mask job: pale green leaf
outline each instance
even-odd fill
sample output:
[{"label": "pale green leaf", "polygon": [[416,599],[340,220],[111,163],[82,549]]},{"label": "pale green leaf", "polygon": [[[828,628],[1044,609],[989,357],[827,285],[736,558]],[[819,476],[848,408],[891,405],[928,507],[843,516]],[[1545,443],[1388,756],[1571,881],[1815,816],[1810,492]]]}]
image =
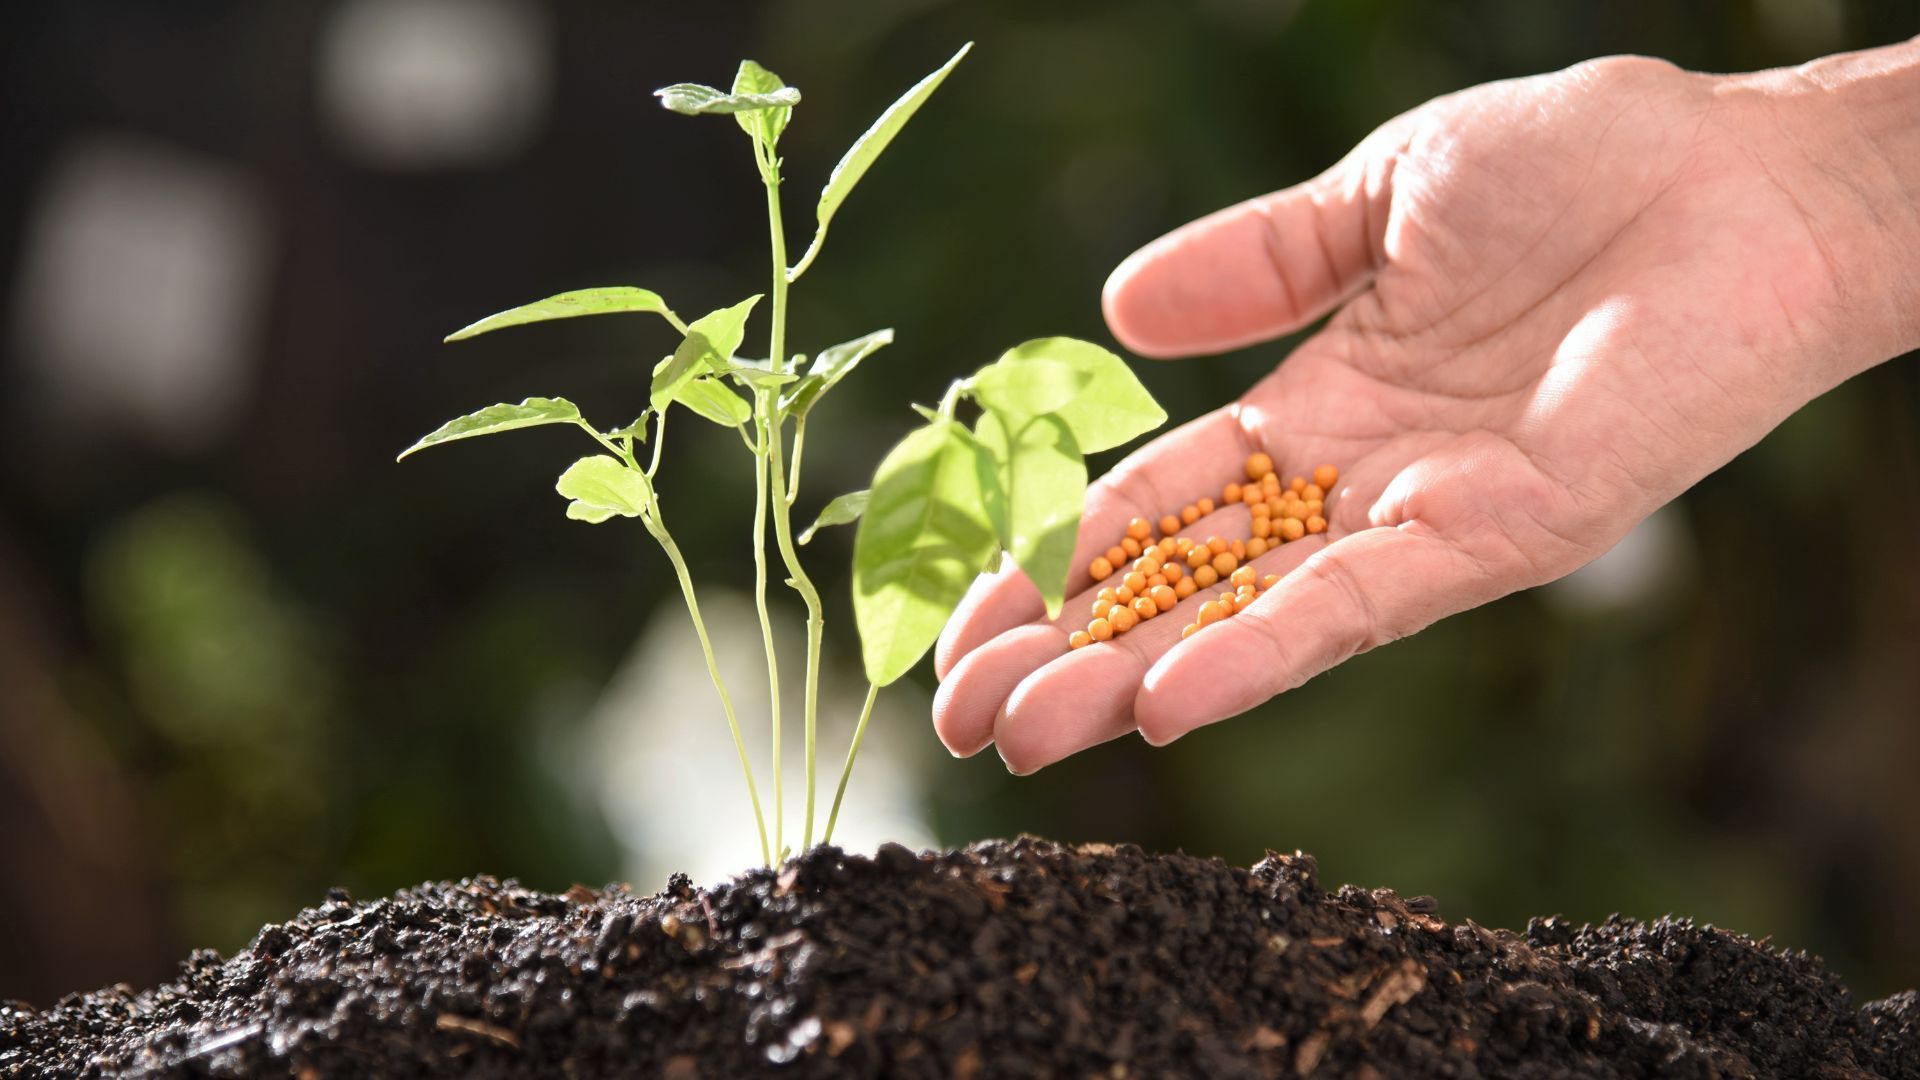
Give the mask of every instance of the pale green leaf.
[{"label": "pale green leaf", "polygon": [[629,517],[641,516],[646,503],[645,482],[641,476],[613,457],[602,454],[579,459],[562,474],[556,484],[556,492],[583,505],[579,511],[569,507],[569,516],[577,520],[606,520],[592,515],[601,512]]},{"label": "pale green leaf", "polygon": [[970,41],[942,66],[918,82],[884,111],[871,127],[856,140],[832,171],[821,193],[816,212],[816,233],[813,246],[818,247],[833,216],[842,203],[879,156],[971,48]]},{"label": "pale green leaf", "polygon": [[1055,412],[1067,407],[1092,379],[1091,375],[1072,364],[1042,357],[1011,360],[1003,359],[980,370],[969,382],[974,399],[985,408],[1013,416],[1030,417]]},{"label": "pale green leaf", "polygon": [[888,328],[875,331],[861,337],[826,348],[817,355],[806,376],[782,396],[780,409],[797,417],[806,415],[822,396],[848,375],[866,356],[894,341],[894,331]]},{"label": "pale green leaf", "polygon": [[651,405],[657,410],[664,409],[679,387],[700,374],[703,368],[716,373],[724,373],[728,362],[741,343],[747,318],[761,296],[757,294],[738,304],[711,312],[690,324],[687,333],[673,355],[655,369],[651,386]]},{"label": "pale green leaf", "polygon": [[673,400],[685,406],[702,417],[722,426],[731,427],[744,423],[752,416],[751,406],[723,384],[710,377],[699,377],[684,384],[675,392]]},{"label": "pale green leaf", "polygon": [[506,327],[536,322],[592,315],[638,312],[659,314],[675,323],[677,319],[660,296],[649,290],[630,287],[602,287],[567,292],[491,315],[448,335],[444,341],[455,342]]},{"label": "pale green leaf", "polygon": [[582,419],[577,407],[565,399],[530,397],[517,404],[497,404],[450,421],[419,440],[400,454],[396,460],[402,459],[422,449],[443,443],[527,427],[559,423],[573,423]]},{"label": "pale green leaf", "polygon": [[595,524],[603,523],[618,515],[615,511],[607,508],[594,506],[578,500],[569,503],[566,514],[569,519]]},{"label": "pale green leaf", "polygon": [[870,490],[862,490],[841,495],[830,501],[821,511],[815,520],[798,538],[799,544],[806,545],[817,531],[822,528],[852,523],[859,520],[869,503]]},{"label": "pale green leaf", "polygon": [[875,685],[887,685],[909,670],[934,642],[944,624],[996,546],[995,528],[983,509],[999,485],[993,461],[963,425],[943,419],[912,432],[880,464],[854,544],[854,602],[867,678]]},{"label": "pale green leaf", "polygon": [[801,377],[793,371],[773,372],[766,361],[754,360],[744,360],[736,358],[726,364],[727,374],[753,387],[760,388],[769,388],[782,386],[797,380]]},{"label": "pale green leaf", "polygon": [[1166,422],[1166,415],[1120,357],[1092,343],[1063,336],[1030,340],[1006,352],[995,364],[974,376],[978,381],[993,367],[1021,368],[1040,362],[1067,365],[1084,375],[1087,381],[1066,404],[1054,411],[1069,426],[1082,453],[1094,453],[1116,447]]},{"label": "pale green leaf", "polygon": [[651,410],[646,410],[632,422],[625,426],[606,433],[608,439],[620,439],[625,438],[644,443],[648,436],[648,420],[651,415]]},{"label": "pale green leaf", "polygon": [[784,87],[769,93],[729,93],[704,84],[680,83],[654,91],[664,108],[687,115],[710,114],[734,114],[759,110],[790,108],[801,101],[800,91],[791,87]]},{"label": "pale green leaf", "polygon": [[[734,114],[736,121],[743,130],[770,149],[776,144],[789,121],[791,112],[791,105],[782,105],[771,108],[745,111]],[[750,59],[742,61],[734,80],[731,96],[754,95],[770,95],[786,88],[786,84],[775,74]]]},{"label": "pale green leaf", "polygon": [[1002,544],[1040,591],[1050,618],[1057,616],[1062,605],[1076,543],[1087,483],[1085,463],[1069,427],[1056,415],[1028,416],[986,411],[974,428],[978,439],[997,462],[1006,508]]}]

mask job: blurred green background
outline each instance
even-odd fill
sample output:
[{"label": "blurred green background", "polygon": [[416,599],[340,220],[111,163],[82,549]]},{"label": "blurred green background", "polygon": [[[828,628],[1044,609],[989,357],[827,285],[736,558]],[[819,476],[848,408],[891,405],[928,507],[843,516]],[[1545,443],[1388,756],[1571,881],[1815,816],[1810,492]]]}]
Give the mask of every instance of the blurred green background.
[{"label": "blurred green background", "polygon": [[[393,453],[446,417],[498,400],[563,393],[609,424],[636,413],[650,362],[672,345],[654,320],[583,320],[441,348],[439,336],[483,313],[575,286],[641,283],[695,314],[764,287],[763,215],[746,141],[731,123],[665,115],[649,92],[674,80],[726,82],[741,55],[759,59],[806,93],[784,145],[796,245],[817,183],[879,108],[968,39],[977,49],[851,198],[795,300],[792,340],[805,351],[889,324],[899,335],[823,408],[798,517],[856,486],[950,379],[1031,335],[1106,337],[1096,300],[1107,271],[1141,242],[1216,207],[1310,177],[1388,117],[1449,90],[1619,52],[1651,53],[1695,69],[1746,71],[1920,32],[1912,0],[1637,0],[1603,5],[1532,0],[1107,0],[1085,3],[810,0],[726,6],[523,0],[117,3],[34,4],[0,38],[0,941],[0,999],[163,979],[191,946],[232,949],[337,883],[371,896],[431,877],[493,872],[552,889],[630,875],[646,889],[677,865],[709,875],[747,862],[741,793],[697,666],[686,668],[686,626],[666,565],[638,528],[567,523],[551,480],[585,446],[544,431],[394,462]],[[950,844],[1022,831],[1256,860],[1267,847],[1317,853],[1325,878],[1437,895],[1447,916],[1515,926],[1530,915],[1686,914],[1823,954],[1860,994],[1880,996],[1920,978],[1920,387],[1912,360],[1884,366],[1815,403],[1572,582],[1504,600],[1359,659],[1260,710],[1156,752],[1127,738],[1025,779],[941,752],[925,716],[930,671],[891,698],[855,788],[884,794],[853,831]],[[678,423],[663,485],[673,526],[703,583],[744,585],[752,482],[731,433]],[[1287,343],[1139,370],[1177,423],[1230,399],[1287,355]],[[807,554],[828,599],[836,671],[853,658],[847,529]],[[723,592],[722,643],[750,700],[758,637]],[[823,756],[836,770],[851,717],[842,693],[825,725]]]}]

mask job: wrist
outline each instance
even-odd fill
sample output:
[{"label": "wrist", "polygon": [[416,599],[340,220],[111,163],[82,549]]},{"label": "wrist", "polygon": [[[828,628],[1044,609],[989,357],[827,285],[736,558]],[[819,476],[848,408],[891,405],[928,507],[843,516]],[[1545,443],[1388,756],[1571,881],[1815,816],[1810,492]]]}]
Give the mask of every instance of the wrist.
[{"label": "wrist", "polygon": [[1781,124],[1800,147],[1805,185],[1795,194],[1811,213],[1832,213],[1832,251],[1847,311],[1836,331],[1845,338],[1842,378],[1920,346],[1920,38],[1882,48],[1822,58],[1796,68],[1766,72],[1750,77],[1779,106]]}]

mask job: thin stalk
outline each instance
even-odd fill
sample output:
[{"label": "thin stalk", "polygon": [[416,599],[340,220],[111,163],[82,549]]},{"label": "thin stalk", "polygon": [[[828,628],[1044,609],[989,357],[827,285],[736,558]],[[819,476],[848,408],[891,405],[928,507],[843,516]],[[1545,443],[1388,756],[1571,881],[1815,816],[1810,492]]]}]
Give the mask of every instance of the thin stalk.
[{"label": "thin stalk", "polygon": [[808,612],[804,715],[806,773],[806,807],[803,835],[804,850],[811,847],[816,796],[816,748],[818,691],[824,624],[822,607],[818,591],[800,563],[792,537],[790,515],[785,490],[785,477],[781,440],[776,437],[770,445],[770,472],[775,487],[773,501],[775,539],[790,577],[790,584],[805,602]]},{"label": "thin stalk", "polygon": [[773,860],[756,784],[733,705],[720,673],[707,630],[700,612],[689,571],[677,546],[658,519],[658,507],[654,503],[648,520],[650,529],[672,563],[699,640],[712,682],[721,700],[729,728],[749,791],[764,862],[771,867]]},{"label": "thin stalk", "polygon": [[[808,609],[806,673],[804,704],[805,756],[807,786],[802,849],[811,848],[816,799],[817,727],[818,686],[824,623],[819,593],[801,566],[793,543],[784,450],[783,417],[779,416],[776,403],[769,418],[767,447],[773,491],[774,526],[776,541],[789,574],[792,587],[800,594]],[[784,232],[781,215],[779,161],[766,152],[760,154],[762,176],[767,195],[772,272],[769,359],[774,371],[782,370],[785,360],[785,337],[789,276]]]},{"label": "thin stalk", "polygon": [[[624,450],[581,419],[575,423],[615,455],[624,459],[627,466],[642,478],[645,503],[641,521],[660,545],[672,564],[697,635],[712,682],[720,699],[749,792],[764,862],[772,864],[762,807],[734,707],[719,670],[707,630],[700,612],[690,573],[679,549],[666,528],[648,471],[638,469],[630,450]],[[660,439],[664,433],[664,415],[656,419],[656,466]]]},{"label": "thin stalk", "polygon": [[824,845],[830,843],[844,795],[879,689],[878,685],[870,684],[829,813],[822,841]]},{"label": "thin stalk", "polygon": [[806,416],[803,414],[795,420],[795,430],[793,446],[793,455],[789,471],[785,501],[787,506],[791,507],[797,497],[802,456],[804,452],[806,431]]},{"label": "thin stalk", "polygon": [[644,471],[644,475],[650,480],[655,474],[660,464],[667,418],[666,411],[662,410],[655,417],[654,444],[650,463]]},{"label": "thin stalk", "polygon": [[761,629],[768,673],[771,747],[775,810],[774,819],[774,851],[784,851],[783,831],[784,813],[782,754],[781,693],[775,644],[767,602],[766,519],[769,496],[769,464],[765,449],[769,442],[763,413],[769,396],[765,391],[756,391],[756,403],[763,416],[755,422],[761,428],[755,460],[756,498],[753,531],[753,546],[755,570],[755,602]]}]

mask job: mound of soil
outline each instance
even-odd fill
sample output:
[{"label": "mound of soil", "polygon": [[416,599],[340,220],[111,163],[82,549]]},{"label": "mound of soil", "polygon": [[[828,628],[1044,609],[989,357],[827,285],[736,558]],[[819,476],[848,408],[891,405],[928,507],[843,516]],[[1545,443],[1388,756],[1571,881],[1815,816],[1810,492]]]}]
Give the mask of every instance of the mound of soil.
[{"label": "mound of soil", "polygon": [[232,960],[196,952],[178,980],[142,994],[118,988],[71,996],[46,1011],[0,1004],[0,1075],[386,1075],[739,1077],[748,1075],[937,1077],[1658,1076],[1920,1077],[1920,1003],[1912,992],[1859,1008],[1818,961],[1681,919],[1574,927],[1556,919],[1533,920],[1524,934],[1442,921],[1430,899],[1318,885],[1311,857],[1272,855],[1248,871],[1186,856],[1024,839],[923,856],[889,845],[870,860],[827,848],[705,891],[680,878],[651,898],[617,887],[546,895],[487,878],[424,886],[361,904],[337,890],[289,923],[267,927]]}]

